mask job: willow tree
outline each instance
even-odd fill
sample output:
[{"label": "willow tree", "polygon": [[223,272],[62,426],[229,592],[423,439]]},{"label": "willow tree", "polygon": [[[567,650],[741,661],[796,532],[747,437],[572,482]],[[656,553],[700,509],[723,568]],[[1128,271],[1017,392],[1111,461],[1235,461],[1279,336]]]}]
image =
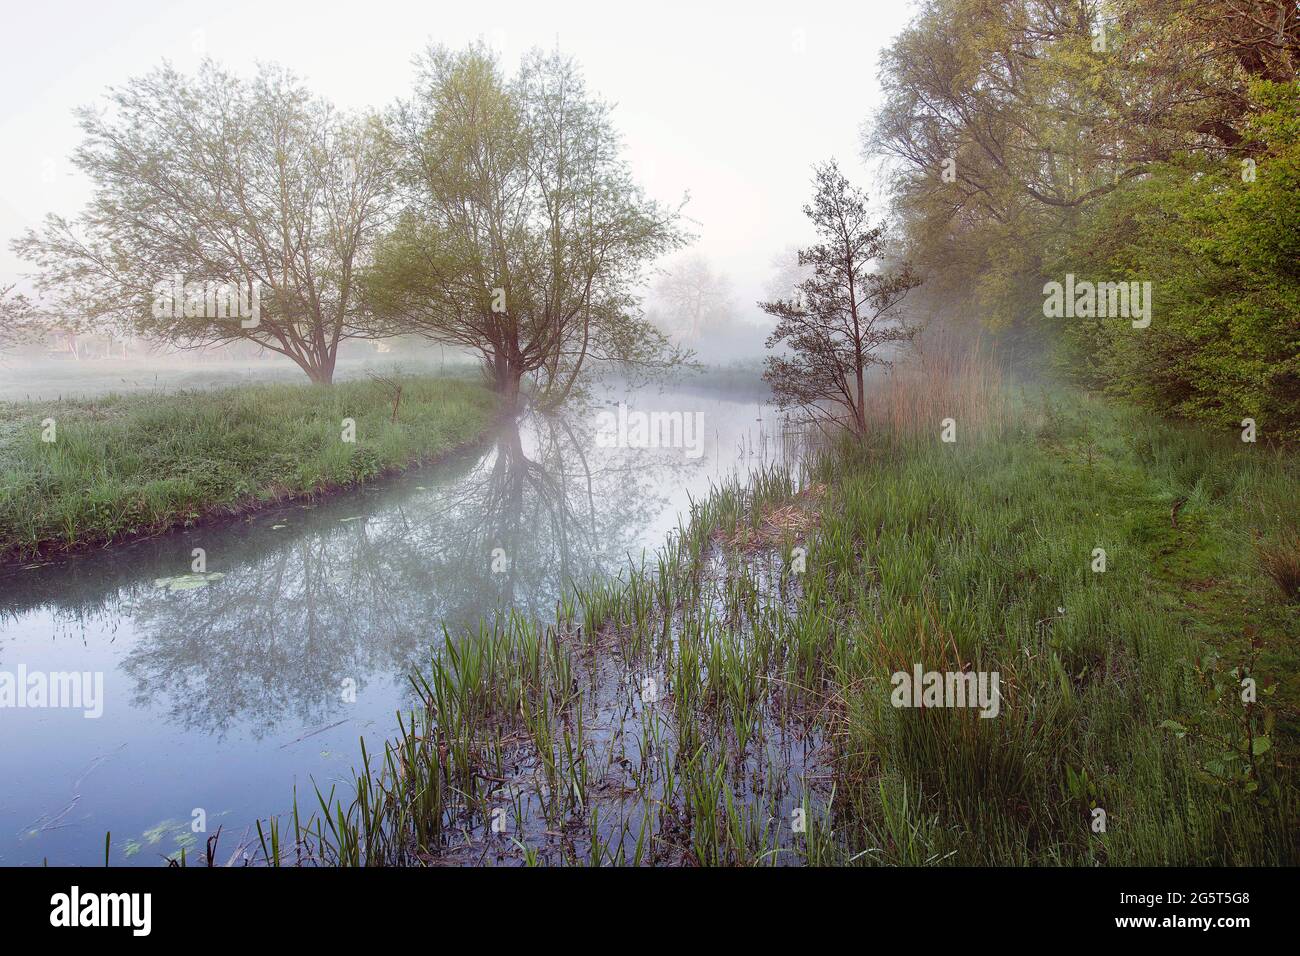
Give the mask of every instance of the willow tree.
[{"label": "willow tree", "polygon": [[[81,321],[119,324],[145,336],[192,348],[247,339],[291,359],[316,383],[331,382],[341,342],[370,335],[360,311],[358,271],[390,216],[390,180],[384,138],[377,119],[339,114],[284,70],[264,66],[251,81],[243,81],[205,60],[194,77],[164,66],[109,93],[109,109],[78,111],[84,139],[72,160],[94,183],[93,199],[76,223],[54,216],[13,244],[16,252],[38,264],[37,285],[55,308]],[[231,291],[239,290],[237,314],[227,307]]]},{"label": "willow tree", "polygon": [[392,332],[413,332],[478,353],[498,390],[513,405],[527,377],[541,406],[557,403],[570,394],[581,371],[594,362],[643,367],[670,364],[676,359],[666,340],[642,314],[635,293],[647,263],[682,243],[677,213],[645,198],[622,161],[608,106],[588,94],[575,63],[558,55],[530,54],[514,78],[506,81],[491,54],[479,47],[458,52],[432,47],[422,59],[417,94],[393,110],[389,125],[405,203],[399,222],[381,244],[367,284],[369,305]]}]

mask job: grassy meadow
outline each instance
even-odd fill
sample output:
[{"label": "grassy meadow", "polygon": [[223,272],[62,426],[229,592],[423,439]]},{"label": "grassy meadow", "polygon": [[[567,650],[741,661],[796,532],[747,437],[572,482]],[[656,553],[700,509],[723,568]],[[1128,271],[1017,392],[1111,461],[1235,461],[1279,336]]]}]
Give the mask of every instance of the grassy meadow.
[{"label": "grassy meadow", "polygon": [[[555,626],[511,616],[447,638],[415,685],[422,705],[404,717],[400,737],[366,756],[353,788],[295,795],[292,815],[269,818],[258,830],[263,861],[275,864],[382,865],[476,862],[539,864],[1274,865],[1300,863],[1300,808],[1295,777],[1300,619],[1296,541],[1300,467],[1293,455],[1175,424],[1076,392],[1020,391],[979,361],[896,373],[879,388],[872,439],[831,449],[800,481],[780,471],[716,490],[669,542],[654,567],[633,567],[620,581],[582,585],[557,608]],[[969,708],[901,708],[891,705],[891,673],[935,670],[999,672],[1000,712],[990,719]],[[956,442],[940,442],[940,420],[954,418]]]},{"label": "grassy meadow", "polygon": [[[301,384],[244,385],[236,388],[0,404],[0,559],[16,559],[157,532],[209,516],[238,513],[284,498],[309,496],[365,482],[387,472],[432,459],[481,438],[497,415],[497,401],[489,390],[470,380],[403,375],[385,380],[356,380],[325,387]],[[355,421],[355,441],[344,441],[343,419]]]}]

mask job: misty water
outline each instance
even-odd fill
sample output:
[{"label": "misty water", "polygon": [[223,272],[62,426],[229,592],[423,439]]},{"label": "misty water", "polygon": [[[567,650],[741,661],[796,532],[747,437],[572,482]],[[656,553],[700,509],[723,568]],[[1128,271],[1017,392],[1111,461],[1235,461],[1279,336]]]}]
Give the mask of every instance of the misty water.
[{"label": "misty water", "polygon": [[[444,628],[453,635],[506,608],[549,620],[567,583],[616,573],[658,548],[713,483],[787,458],[793,447],[778,417],[759,395],[693,389],[608,390],[553,417],[530,413],[496,430],[482,446],[440,463],[315,503],[297,503],[37,566],[0,570],[0,671],[103,672],[103,714],[95,719],[71,708],[7,708],[0,766],[0,864],[103,864],[105,832],[112,831],[112,865],[157,865],[184,847],[201,859],[206,837],[223,827],[217,858],[223,864],[255,835],[254,820],[287,811],[296,786],[303,808],[316,806],[314,787],[348,789],[363,735],[373,752],[396,730],[396,712],[413,706],[409,676],[442,644]],[[703,413],[703,441],[698,457],[688,449],[603,448],[595,438],[600,415],[623,400],[633,410]],[[188,579],[195,547],[205,551],[207,579]],[[191,822],[201,808],[208,832],[192,833]]]}]

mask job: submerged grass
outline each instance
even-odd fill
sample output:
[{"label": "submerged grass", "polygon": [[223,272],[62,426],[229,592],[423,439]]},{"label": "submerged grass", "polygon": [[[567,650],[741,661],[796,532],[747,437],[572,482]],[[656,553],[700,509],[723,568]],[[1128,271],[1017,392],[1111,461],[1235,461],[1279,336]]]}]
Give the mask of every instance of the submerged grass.
[{"label": "submerged grass", "polygon": [[[450,635],[415,685],[420,703],[378,758],[366,753],[353,790],[315,794],[309,812],[262,827],[261,863],[415,866],[453,862],[746,865],[789,864],[1275,865],[1300,863],[1296,709],[1300,613],[1276,555],[1292,555],[1294,502],[1300,483],[1295,457],[1170,424],[1075,393],[1026,395],[1001,386],[982,407],[969,384],[939,382],[911,399],[896,390],[867,442],[834,448],[798,483],[783,469],[714,490],[670,540],[654,565],[577,588],[560,601],[553,626],[510,615],[465,635]],[[891,676],[918,666],[928,671],[999,673],[1002,698],[996,718],[970,708],[894,707]],[[812,503],[819,520],[770,520]],[[942,416],[957,419],[957,442],[940,441]]]},{"label": "submerged grass", "polygon": [[[281,384],[156,395],[110,395],[99,399],[0,404],[0,561],[164,530],[211,514],[234,513],[283,498],[307,496],[366,481],[384,473],[436,457],[482,436],[496,415],[496,402],[489,390],[467,380],[409,376],[382,381],[354,381],[328,386]],[[343,419],[355,421],[355,442],[343,441]]]}]

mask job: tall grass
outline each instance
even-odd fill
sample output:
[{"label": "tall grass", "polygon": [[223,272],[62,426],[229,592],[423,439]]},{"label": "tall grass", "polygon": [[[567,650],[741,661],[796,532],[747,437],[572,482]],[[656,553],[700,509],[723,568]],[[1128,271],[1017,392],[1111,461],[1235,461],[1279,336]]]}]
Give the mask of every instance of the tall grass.
[{"label": "tall grass", "polygon": [[1008,393],[1004,387],[1004,371],[978,339],[965,349],[957,350],[940,335],[909,353],[883,376],[869,383],[865,405],[868,426],[876,435],[896,441],[920,435],[938,435],[943,420],[952,419],[962,435],[973,436],[1004,427],[1009,415]]}]

